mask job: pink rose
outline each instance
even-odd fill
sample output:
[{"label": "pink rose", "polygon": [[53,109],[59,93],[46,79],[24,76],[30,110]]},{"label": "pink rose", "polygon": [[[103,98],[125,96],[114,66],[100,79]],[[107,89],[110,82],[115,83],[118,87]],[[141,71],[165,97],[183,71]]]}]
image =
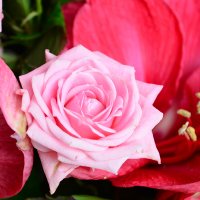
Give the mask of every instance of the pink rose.
[{"label": "pink rose", "polygon": [[41,161],[50,186],[51,193],[54,193],[60,181],[67,177],[71,176],[83,179],[100,179],[113,177],[123,173],[123,167],[127,168],[128,162],[143,158],[155,160],[160,163],[160,157],[155,144],[152,132],[153,127],[162,119],[162,114],[152,105],[156,97],[161,90],[161,86],[154,85],[141,82],[135,80],[135,71],[133,67],[123,65],[116,61],[98,52],[92,52],[81,46],[78,46],[58,56],[55,56],[47,52],[47,63],[35,70],[27,74],[20,77],[22,88],[22,110],[26,113],[28,121],[28,127],[27,134],[31,138],[33,146],[38,150]]}]

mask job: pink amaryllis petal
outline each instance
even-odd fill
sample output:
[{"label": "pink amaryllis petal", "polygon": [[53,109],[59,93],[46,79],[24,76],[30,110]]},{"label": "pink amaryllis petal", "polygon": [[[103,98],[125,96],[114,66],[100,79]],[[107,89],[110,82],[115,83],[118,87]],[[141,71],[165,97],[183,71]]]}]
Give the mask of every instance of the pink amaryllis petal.
[{"label": "pink amaryllis petal", "polygon": [[200,1],[196,0],[189,0],[191,1],[185,0],[164,0],[167,4],[173,11],[177,17],[179,22],[180,26],[183,36],[183,40],[184,44],[183,49],[183,61],[182,61],[184,72],[185,73],[187,74],[192,72],[195,68],[200,66],[200,58],[199,54],[200,50],[200,28],[199,24],[200,20],[200,11],[199,13],[200,7]]},{"label": "pink amaryllis petal", "polygon": [[26,136],[26,120],[24,114],[20,111],[21,103],[20,97],[15,92],[20,88],[18,83],[14,75],[4,61],[0,59],[0,110],[0,122],[1,120],[0,127],[0,198],[3,198],[15,195],[17,193],[21,190],[27,179],[30,173],[32,166],[32,159],[33,155],[32,148],[28,139]]},{"label": "pink amaryllis petal", "polygon": [[148,82],[165,85],[156,102],[158,106],[162,111],[166,110],[168,104],[175,91],[179,73],[180,73],[180,63],[182,48],[182,38],[177,20],[173,13],[165,3],[161,1],[151,1],[138,0],[134,1],[130,0],[125,1],[117,0],[88,0],[86,4],[80,9],[75,19],[74,26],[74,45],[82,43],[81,44],[92,50],[98,50],[121,62],[129,65],[133,65],[136,69],[136,77],[140,80],[144,80]]}]

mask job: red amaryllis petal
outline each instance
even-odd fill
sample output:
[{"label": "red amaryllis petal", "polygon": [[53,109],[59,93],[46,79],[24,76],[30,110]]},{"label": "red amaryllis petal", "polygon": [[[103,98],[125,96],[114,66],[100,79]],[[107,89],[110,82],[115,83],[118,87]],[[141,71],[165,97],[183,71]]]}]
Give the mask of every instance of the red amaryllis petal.
[{"label": "red amaryllis petal", "polygon": [[69,48],[73,47],[73,34],[72,34],[74,19],[76,14],[83,4],[84,0],[83,2],[73,2],[65,4],[62,8],[62,11],[64,16],[67,32],[67,44],[65,48],[69,49]]},{"label": "red amaryllis petal", "polygon": [[[20,87],[14,75],[7,65],[0,59],[0,115],[0,198],[3,198],[15,195],[16,193],[20,191],[28,177],[32,168],[33,156],[32,148],[28,139],[26,136],[26,119],[23,113],[20,108],[21,106],[21,101],[16,92]],[[12,134],[17,140],[17,141],[11,137]]]},{"label": "red amaryllis petal", "polygon": [[184,44],[183,49],[183,63],[182,61],[184,72],[187,74],[192,72],[196,67],[200,66],[200,28],[199,24],[200,20],[200,1],[196,0],[168,0],[164,0],[169,6],[173,11],[177,17],[180,24],[180,27],[183,34],[183,40]]},{"label": "red amaryllis petal", "polygon": [[157,196],[156,199],[159,200],[198,200],[200,199],[200,195],[199,192],[192,195],[190,193],[189,195],[184,193],[178,193],[170,191],[160,191]]},{"label": "red amaryllis petal", "polygon": [[195,70],[194,71],[186,81],[185,87],[184,88],[184,92],[181,104],[182,107],[189,110],[192,114],[191,118],[192,122],[192,126],[193,126],[197,129],[197,133],[199,136],[200,138],[200,114],[197,114],[197,105],[199,101],[200,103],[200,99],[195,96],[196,93],[199,92],[200,92],[200,67]]},{"label": "red amaryllis petal", "polygon": [[125,1],[117,0],[88,0],[86,4],[79,11],[75,20],[74,27],[74,44],[82,44],[92,50],[96,50],[101,51],[106,54],[125,64],[133,65],[136,69],[136,75],[137,79],[144,80],[148,82],[165,85],[163,90],[157,99],[157,105],[162,111],[166,110],[168,104],[174,94],[180,70],[180,63],[182,47],[182,37],[180,32],[178,23],[174,15],[165,3],[161,1],[129,0]]},{"label": "red amaryllis petal", "polygon": [[18,192],[19,192],[22,187],[23,183],[24,158],[22,151],[20,151],[16,145],[16,140],[11,138],[11,134],[13,134],[13,132],[7,124],[1,112],[0,117],[0,122],[1,120],[0,127],[0,198],[4,198],[7,197],[12,196]]},{"label": "red amaryllis petal", "polygon": [[200,158],[198,154],[196,155],[186,161],[171,165],[164,165],[156,166],[154,165],[138,169],[126,175],[112,180],[113,184],[116,186],[124,187],[141,186],[145,186],[154,188],[170,190],[183,192],[188,193],[194,193],[200,191],[200,172],[199,168],[200,162]]}]

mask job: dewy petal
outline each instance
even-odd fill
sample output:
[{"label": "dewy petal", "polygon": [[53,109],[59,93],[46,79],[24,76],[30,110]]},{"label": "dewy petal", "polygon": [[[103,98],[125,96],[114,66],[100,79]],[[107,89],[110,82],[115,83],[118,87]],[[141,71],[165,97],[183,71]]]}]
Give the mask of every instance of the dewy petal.
[{"label": "dewy petal", "polygon": [[200,5],[200,1],[196,0],[168,0],[164,0],[167,4],[172,10],[174,12],[178,19],[183,36],[183,44],[184,42],[183,51],[183,59],[182,63],[183,67],[183,72],[185,76],[186,76],[192,72],[195,68],[200,66],[200,25],[199,27],[200,19],[200,11],[199,13]]},{"label": "dewy petal", "polygon": [[182,49],[182,38],[177,20],[173,13],[164,2],[151,0],[147,1],[141,0],[135,1],[129,0],[125,1],[117,0],[109,0],[109,4],[107,0],[91,0],[82,7],[78,13],[74,25],[74,45],[81,44],[92,50],[97,50],[102,52],[121,62],[135,67],[136,71],[136,78],[140,80],[144,80],[151,83],[165,85],[164,89],[158,97],[157,102],[162,102],[162,105],[158,105],[163,112],[167,107],[170,100],[173,96],[176,89],[176,84],[178,80],[178,76],[180,71],[180,65]]}]

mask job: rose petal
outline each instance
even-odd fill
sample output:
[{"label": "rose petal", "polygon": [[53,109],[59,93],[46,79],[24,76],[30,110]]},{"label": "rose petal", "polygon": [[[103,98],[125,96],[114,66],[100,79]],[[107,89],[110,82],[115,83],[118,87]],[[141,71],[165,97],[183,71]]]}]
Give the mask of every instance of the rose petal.
[{"label": "rose petal", "polygon": [[42,163],[43,168],[49,184],[50,189],[50,193],[53,194],[56,190],[60,182],[70,174],[76,167],[77,166],[62,163],[58,161],[57,154],[53,152],[42,152],[40,151],[38,152]]}]

